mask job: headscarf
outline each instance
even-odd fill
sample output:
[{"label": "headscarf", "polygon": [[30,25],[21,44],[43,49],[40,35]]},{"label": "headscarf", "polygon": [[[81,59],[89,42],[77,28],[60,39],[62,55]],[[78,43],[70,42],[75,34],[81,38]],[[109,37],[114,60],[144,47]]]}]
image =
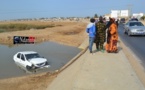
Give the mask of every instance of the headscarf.
[{"label": "headscarf", "polygon": [[113,23],[115,22],[115,18],[111,18],[110,20],[112,24]]}]

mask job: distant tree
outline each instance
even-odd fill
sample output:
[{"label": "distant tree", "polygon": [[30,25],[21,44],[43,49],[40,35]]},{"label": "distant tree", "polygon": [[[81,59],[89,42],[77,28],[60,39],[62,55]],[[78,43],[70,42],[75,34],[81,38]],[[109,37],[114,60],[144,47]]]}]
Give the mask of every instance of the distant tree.
[{"label": "distant tree", "polygon": [[95,13],[94,18],[98,18],[98,15],[96,14]]},{"label": "distant tree", "polygon": [[84,18],[89,19],[90,19],[90,16],[88,16]]},{"label": "distant tree", "polygon": [[43,20],[46,18],[43,17],[38,19]]}]

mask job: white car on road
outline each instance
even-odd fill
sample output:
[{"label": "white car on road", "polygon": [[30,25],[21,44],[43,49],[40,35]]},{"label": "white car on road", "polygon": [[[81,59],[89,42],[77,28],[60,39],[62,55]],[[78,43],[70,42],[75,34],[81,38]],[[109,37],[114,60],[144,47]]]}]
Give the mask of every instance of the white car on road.
[{"label": "white car on road", "polygon": [[17,63],[22,66],[26,68],[28,70],[30,70],[40,68],[47,68],[51,66],[49,65],[47,59],[40,56],[37,52],[31,51],[23,51],[21,52],[17,52],[13,57],[13,58],[15,62],[16,63]]},{"label": "white car on road", "polygon": [[131,21],[127,22],[124,26],[124,33],[130,35],[128,36],[135,35],[145,35],[145,26],[141,23],[143,22],[137,21]]}]

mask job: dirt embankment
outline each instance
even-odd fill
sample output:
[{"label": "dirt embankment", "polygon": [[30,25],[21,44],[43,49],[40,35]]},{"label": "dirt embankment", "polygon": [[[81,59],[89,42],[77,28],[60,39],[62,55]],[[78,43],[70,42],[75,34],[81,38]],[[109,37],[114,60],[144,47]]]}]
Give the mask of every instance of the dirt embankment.
[{"label": "dirt embankment", "polygon": [[[52,41],[67,45],[78,47],[84,40],[87,35],[85,32],[86,26],[87,25],[86,23],[78,22],[16,22],[19,23],[27,23],[40,24],[38,25],[45,24],[54,24],[55,26],[55,27],[43,29],[38,29],[40,30],[33,29],[22,31],[6,32],[0,33],[0,43],[3,44],[8,45],[12,47],[13,45],[13,36],[32,36],[36,37],[36,42],[39,43],[45,41]],[[40,74],[35,75],[35,74],[27,76],[19,77],[15,78],[1,79],[0,82],[0,90],[45,90],[46,88],[52,81],[57,75],[57,73],[51,73],[48,72]],[[15,22],[4,22],[7,23],[17,23]]]},{"label": "dirt embankment", "polygon": [[36,43],[37,43],[45,41],[53,41],[64,44],[74,46],[79,46],[80,44],[84,39],[85,33],[86,23],[76,22],[16,22],[18,23],[39,24],[39,25],[43,24],[41,25],[47,24],[54,25],[55,27],[43,29],[33,29],[22,31],[6,32],[0,33],[0,43],[2,44],[6,44],[13,45],[13,36],[33,36],[37,38],[35,39]]},{"label": "dirt embankment", "polygon": [[144,21],[140,21],[145,25],[145,20]]}]

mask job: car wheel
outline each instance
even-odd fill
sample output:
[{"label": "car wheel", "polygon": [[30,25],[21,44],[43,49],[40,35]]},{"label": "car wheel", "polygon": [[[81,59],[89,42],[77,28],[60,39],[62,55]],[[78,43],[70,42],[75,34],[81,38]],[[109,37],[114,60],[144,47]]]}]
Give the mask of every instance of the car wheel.
[{"label": "car wheel", "polygon": [[47,61],[45,64],[45,65],[49,65]]},{"label": "car wheel", "polygon": [[124,34],[126,34],[126,31],[124,29]]},{"label": "car wheel", "polygon": [[128,36],[131,36],[131,34],[129,30],[128,32]]},{"label": "car wheel", "polygon": [[31,67],[27,65],[26,68],[27,70],[31,70],[32,67]]},{"label": "car wheel", "polygon": [[36,68],[32,63],[31,69],[36,69]]}]

